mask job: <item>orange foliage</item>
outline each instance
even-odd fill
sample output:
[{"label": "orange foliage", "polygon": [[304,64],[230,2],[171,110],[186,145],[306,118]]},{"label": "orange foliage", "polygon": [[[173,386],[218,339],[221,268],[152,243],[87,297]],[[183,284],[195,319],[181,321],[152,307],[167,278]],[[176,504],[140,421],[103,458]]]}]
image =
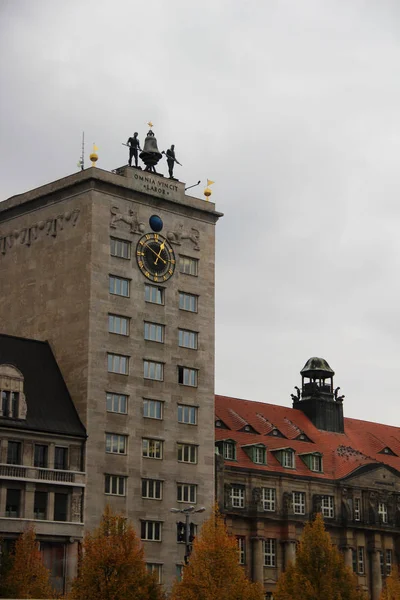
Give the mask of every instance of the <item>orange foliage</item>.
[{"label": "orange foliage", "polygon": [[50,583],[50,573],[43,563],[42,557],[33,527],[28,527],[19,537],[16,542],[10,557],[11,561],[10,567],[5,578],[4,586],[10,598],[53,598],[54,592]]},{"label": "orange foliage", "polygon": [[251,583],[247,578],[243,569],[238,562],[238,550],[235,538],[228,535],[224,521],[216,508],[214,514],[204,523],[199,537],[195,539],[189,565],[184,568],[182,581],[175,583],[169,600],[263,600],[264,596],[262,587],[258,584]]},{"label": "orange foliage", "polygon": [[391,576],[388,577],[386,581],[386,585],[381,593],[380,600],[399,600],[400,596],[400,585],[399,572],[396,566],[395,568],[394,566]]},{"label": "orange foliage", "polygon": [[92,533],[86,535],[83,544],[83,555],[79,566],[78,575],[72,585],[71,598],[81,600],[162,600],[163,596],[160,586],[156,583],[155,576],[147,572],[145,563],[143,550],[132,526],[123,516],[113,514],[108,505],[104,513],[99,527]]}]

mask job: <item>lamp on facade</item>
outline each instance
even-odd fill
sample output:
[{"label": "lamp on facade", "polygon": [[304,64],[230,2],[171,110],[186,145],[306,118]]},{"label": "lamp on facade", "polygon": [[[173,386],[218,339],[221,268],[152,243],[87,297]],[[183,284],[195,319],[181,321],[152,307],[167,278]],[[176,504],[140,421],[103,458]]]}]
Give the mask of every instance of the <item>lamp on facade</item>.
[{"label": "lamp on facade", "polygon": [[185,564],[188,564],[190,554],[191,550],[190,539],[190,515],[197,513],[201,513],[205,511],[205,506],[197,509],[193,506],[181,509],[177,508],[171,508],[170,511],[174,513],[181,513],[185,515],[185,539],[186,553],[184,558]]}]

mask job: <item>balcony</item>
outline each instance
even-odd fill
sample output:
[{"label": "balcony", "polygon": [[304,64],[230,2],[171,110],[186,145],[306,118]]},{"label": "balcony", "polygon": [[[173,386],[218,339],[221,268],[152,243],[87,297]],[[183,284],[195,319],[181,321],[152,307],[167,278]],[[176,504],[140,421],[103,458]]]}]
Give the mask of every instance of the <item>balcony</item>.
[{"label": "balcony", "polygon": [[25,529],[27,525],[33,525],[37,535],[65,536],[66,537],[79,539],[83,537],[83,523],[69,522],[43,521],[21,518],[0,517],[0,529],[2,533],[21,533]]},{"label": "balcony", "polygon": [[20,465],[12,465],[0,463],[0,478],[10,480],[38,481],[70,486],[85,487],[85,473],[78,471],[71,471],[51,469],[35,467],[31,467]]}]

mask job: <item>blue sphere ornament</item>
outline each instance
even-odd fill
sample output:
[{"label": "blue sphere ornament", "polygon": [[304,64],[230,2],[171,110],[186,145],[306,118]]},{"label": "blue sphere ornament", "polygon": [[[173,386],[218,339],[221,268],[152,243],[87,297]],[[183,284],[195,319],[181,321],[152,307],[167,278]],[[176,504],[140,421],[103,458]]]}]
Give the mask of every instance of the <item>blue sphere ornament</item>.
[{"label": "blue sphere ornament", "polygon": [[155,232],[159,232],[162,230],[163,226],[163,222],[161,218],[157,215],[152,215],[149,220],[149,222],[151,229]]}]

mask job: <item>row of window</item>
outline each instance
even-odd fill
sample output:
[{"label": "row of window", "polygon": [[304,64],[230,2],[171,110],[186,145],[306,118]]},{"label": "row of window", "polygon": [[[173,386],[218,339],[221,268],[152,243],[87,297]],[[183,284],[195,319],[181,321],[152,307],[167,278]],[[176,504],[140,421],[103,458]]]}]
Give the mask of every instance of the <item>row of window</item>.
[{"label": "row of window", "polygon": [[[109,290],[110,294],[126,297],[130,297],[130,288],[131,280],[120,276],[113,275],[109,275]],[[145,284],[144,291],[144,296],[145,302],[162,305],[165,305],[165,287],[155,285]],[[198,312],[198,295],[192,294],[187,292],[179,291],[179,309],[196,313]]]},{"label": "row of window", "polygon": [[[105,477],[105,494],[112,495],[125,496],[126,494],[127,477],[125,476],[107,474]],[[164,482],[161,480],[144,478],[146,479],[142,479],[142,498],[156,500],[162,500],[163,494],[163,486]],[[190,483],[177,483],[177,495],[176,493],[177,502],[186,503],[191,503],[195,504],[197,501],[197,485]]]},{"label": "row of window", "polygon": [[[7,452],[7,464],[20,465],[22,464],[22,443],[18,441],[8,441]],[[68,447],[55,446],[54,451],[54,469],[59,470],[68,470]],[[34,449],[34,466],[41,468],[48,468],[48,446],[44,444],[35,444]]]},{"label": "row of window", "polygon": [[[270,567],[277,567],[277,557],[276,553],[277,545],[277,540],[274,538],[268,538],[262,541],[263,566]],[[246,538],[242,536],[236,537],[238,546],[239,560],[239,564],[243,565],[246,564]]]},{"label": "row of window", "polygon": [[[48,514],[48,492],[40,491],[35,491],[34,496],[34,518],[41,520],[67,521],[68,513],[68,494],[64,493],[54,493],[54,508],[51,515]],[[7,489],[6,494],[6,502],[5,517],[13,518],[17,518],[21,517],[22,499],[22,489]]]},{"label": "row of window", "polygon": [[[162,585],[163,581],[163,565],[159,563],[146,563],[146,567],[149,572],[155,574],[156,582]],[[178,581],[181,581],[183,576],[183,565],[177,563],[176,568],[176,577]]]},{"label": "row of window", "polygon": [[[108,372],[125,375],[129,375],[129,361],[130,357],[126,355],[122,355],[108,352],[107,355],[107,360]],[[145,359],[143,362],[143,375],[144,379],[149,379],[157,381],[164,381],[164,363]],[[184,366],[177,366],[177,378],[179,384],[197,388],[198,382],[198,369]]]},{"label": "row of window", "polygon": [[[108,392],[106,394],[106,405],[107,411],[122,414],[127,414],[128,410],[128,395]],[[161,420],[163,419],[164,405],[164,401],[144,398],[143,401],[143,417]],[[177,419],[179,423],[194,425],[197,425],[198,417],[198,408],[193,406],[178,404],[177,409]]]},{"label": "row of window", "polygon": [[[106,433],[106,439],[105,448],[107,453],[118,454],[127,454],[127,448],[128,436],[119,434],[110,433]],[[162,440],[146,438],[142,438],[142,457],[147,458],[162,460],[163,456],[164,441]],[[177,443],[177,458],[178,462],[197,464],[198,446],[193,444]]]},{"label": "row of window", "polygon": [[[108,314],[108,332],[125,336],[129,335],[130,318],[121,315],[113,314]],[[164,343],[165,335],[165,325],[152,322],[144,322],[144,339],[147,341],[152,341],[160,343]],[[181,347],[198,350],[198,332],[184,329],[178,329],[178,345]]]},{"label": "row of window", "polygon": [[[144,541],[153,541],[162,542],[162,521],[142,520],[141,523],[141,539]],[[184,522],[178,522],[176,525],[176,539],[177,543],[184,543],[186,539],[186,526]],[[192,522],[190,524],[189,539],[192,543],[197,534],[197,525]]]},{"label": "row of window", "polygon": [[[110,237],[110,252],[111,256],[112,256],[129,260],[131,257],[131,242],[126,240]],[[178,268],[181,273],[196,276],[198,275],[198,265],[199,261],[198,259],[180,255],[178,261]]]}]

